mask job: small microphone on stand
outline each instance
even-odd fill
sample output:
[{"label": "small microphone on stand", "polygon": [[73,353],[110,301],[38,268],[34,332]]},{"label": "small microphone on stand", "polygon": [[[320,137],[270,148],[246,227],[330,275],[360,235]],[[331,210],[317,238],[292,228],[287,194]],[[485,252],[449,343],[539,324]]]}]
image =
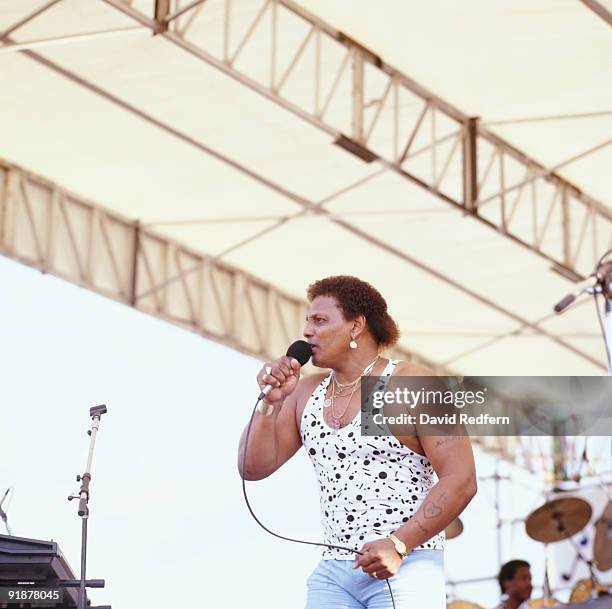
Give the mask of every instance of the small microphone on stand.
[{"label": "small microphone on stand", "polygon": [[[612,376],[612,259],[612,249],[608,249],[598,261],[595,271],[585,280],[577,285],[574,290],[555,305],[553,310],[557,313],[561,313],[574,302],[579,295],[583,293],[593,294],[598,319],[601,330],[606,352],[608,375]],[[604,296],[605,306],[605,315],[603,319],[597,297],[600,294]]]},{"label": "small microphone on stand", "polygon": [[595,272],[590,275],[583,281],[577,284],[574,290],[566,296],[554,306],[554,312],[560,313],[573,303],[579,295],[588,290],[600,285],[603,293],[610,297],[612,294],[612,261],[598,266]]},{"label": "small microphone on stand", "polygon": [[[0,519],[4,522],[8,535],[12,537],[12,532],[10,527],[8,523],[8,517],[6,511],[1,507],[7,498],[13,487],[8,487],[0,501]],[[8,511],[8,505],[6,509]]]}]

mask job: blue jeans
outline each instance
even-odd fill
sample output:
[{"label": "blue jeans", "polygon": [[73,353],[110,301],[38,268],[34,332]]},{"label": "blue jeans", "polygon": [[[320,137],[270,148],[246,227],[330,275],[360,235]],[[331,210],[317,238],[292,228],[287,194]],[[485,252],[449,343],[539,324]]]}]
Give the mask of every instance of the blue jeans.
[{"label": "blue jeans", "polygon": [[[306,609],[392,609],[393,606],[386,581],[372,578],[360,568],[352,569],[353,560],[321,560],[307,580],[307,598]],[[398,572],[389,579],[396,609],[446,609],[444,569],[444,553],[440,550],[423,549],[411,552],[403,561]]]}]

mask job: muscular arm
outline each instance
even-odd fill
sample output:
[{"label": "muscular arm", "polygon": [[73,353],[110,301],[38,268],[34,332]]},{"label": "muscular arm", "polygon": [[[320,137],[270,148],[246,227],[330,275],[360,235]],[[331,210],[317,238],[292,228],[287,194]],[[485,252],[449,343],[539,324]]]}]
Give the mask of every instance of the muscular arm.
[{"label": "muscular arm", "polygon": [[[431,427],[418,425],[415,431],[424,453],[431,463],[439,480],[431,489],[420,507],[407,523],[394,533],[411,549],[425,542],[445,528],[464,510],[476,493],[477,486],[474,459],[470,441],[463,427],[444,426],[446,435],[430,435],[434,432]],[[435,372],[422,366],[403,362],[397,366],[397,375],[419,377],[418,384],[434,390],[445,390],[444,386],[440,385]],[[398,434],[397,439],[410,447],[414,446],[415,436],[404,437]],[[440,406],[436,404],[430,414],[441,414],[437,410]],[[430,377],[432,382],[423,384],[422,377]]]},{"label": "muscular arm", "polygon": [[241,435],[238,452],[238,471],[245,480],[260,480],[266,478],[277,470],[295,454],[302,445],[297,414],[300,410],[297,404],[303,404],[320,379],[312,376],[300,380],[294,392],[285,399],[283,403],[274,404],[274,411],[272,415],[265,416],[257,411],[254,417],[249,439],[245,471],[241,470],[244,453],[247,425]]},{"label": "muscular arm", "polygon": [[405,543],[408,549],[412,549],[426,541],[449,525],[464,509],[476,493],[477,486],[474,461],[469,436],[420,436],[419,438],[427,457],[437,473],[439,480],[430,490],[421,506],[407,523],[395,531],[395,535]]},{"label": "muscular arm", "polygon": [[301,439],[295,423],[296,391],[285,399],[283,404],[274,404],[274,411],[272,415],[266,416],[256,411],[251,428],[245,465],[243,470],[243,462],[246,436],[248,424],[241,435],[238,452],[238,469],[241,476],[247,480],[260,480],[270,475],[295,454],[301,445]]},{"label": "muscular arm", "polygon": [[[474,461],[469,436],[463,435],[449,435],[453,432],[462,434],[464,429],[444,426],[444,432],[437,431],[447,435],[427,435],[436,433],[436,427],[423,427],[418,423],[405,425],[390,425],[390,430],[398,441],[411,449],[424,454],[430,461],[439,479],[416,512],[406,523],[394,531],[395,536],[405,543],[408,552],[427,541],[449,525],[463,510],[476,493],[477,488]],[[400,567],[401,559],[390,539],[384,538],[365,543],[352,568],[360,567],[370,576],[384,579],[396,574]],[[407,362],[397,365],[395,377],[418,377],[414,389],[425,386],[429,389],[444,389],[435,378],[436,374],[430,370]],[[392,410],[389,414],[401,414],[402,407],[396,412]],[[432,377],[430,381],[422,381],[420,377]]]}]

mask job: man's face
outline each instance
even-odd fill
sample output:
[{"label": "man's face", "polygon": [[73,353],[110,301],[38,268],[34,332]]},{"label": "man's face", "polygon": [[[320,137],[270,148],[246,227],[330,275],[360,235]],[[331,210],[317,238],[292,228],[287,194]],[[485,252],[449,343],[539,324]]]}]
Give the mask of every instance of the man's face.
[{"label": "man's face", "polygon": [[351,339],[350,333],[353,327],[353,323],[345,320],[335,298],[330,296],[317,296],[311,303],[308,310],[305,329],[303,335],[313,347],[312,364],[319,367],[333,367],[335,362],[344,357],[349,348],[349,343]]},{"label": "man's face", "polygon": [[525,566],[517,567],[513,579],[504,581],[506,593],[510,596],[522,602],[531,597],[532,589],[530,568]]}]

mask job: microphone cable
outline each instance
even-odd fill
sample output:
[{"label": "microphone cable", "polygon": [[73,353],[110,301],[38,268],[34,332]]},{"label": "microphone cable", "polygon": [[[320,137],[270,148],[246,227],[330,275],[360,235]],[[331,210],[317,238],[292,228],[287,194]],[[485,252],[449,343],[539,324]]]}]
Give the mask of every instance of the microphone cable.
[{"label": "microphone cable", "polygon": [[[245,439],[244,450],[242,460],[242,489],[245,502],[248,509],[251,515],[258,525],[268,533],[280,539],[292,542],[308,545],[324,547],[332,549],[337,549],[360,555],[365,554],[348,547],[328,544],[292,538],[277,533],[271,530],[261,522],[254,512],[250,504],[246,491],[245,468],[249,437],[255,413],[260,400],[258,399],[255,404],[248,424]],[[388,578],[385,581],[389,590],[393,609],[396,609],[393,593]]]}]

